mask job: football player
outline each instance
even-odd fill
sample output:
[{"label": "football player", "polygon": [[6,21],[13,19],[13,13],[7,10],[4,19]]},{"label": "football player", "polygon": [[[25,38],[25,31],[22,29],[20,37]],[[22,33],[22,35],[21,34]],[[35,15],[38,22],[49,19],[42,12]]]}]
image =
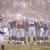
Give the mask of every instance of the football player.
[{"label": "football player", "polygon": [[25,42],[25,33],[24,24],[23,20],[20,20],[19,23],[19,31],[21,39],[21,45],[26,45],[24,44]]},{"label": "football player", "polygon": [[49,44],[48,40],[48,36],[49,32],[48,31],[48,27],[46,22],[44,22],[44,31],[43,36],[44,40],[44,44]]},{"label": "football player", "polygon": [[39,37],[40,39],[39,35],[39,31],[40,25],[38,19],[35,19],[35,27],[37,39],[36,43],[37,42],[38,45],[39,43]]},{"label": "football player", "polygon": [[16,37],[16,43],[17,45],[20,44],[20,39],[19,28],[19,21],[16,21],[16,32],[17,30]]},{"label": "football player", "polygon": [[28,26],[29,28],[28,20],[24,21],[24,22],[25,34],[26,38],[25,36],[25,44],[27,44],[26,37],[27,39],[28,33]]},{"label": "football player", "polygon": [[2,50],[4,50],[4,37],[3,34],[4,36],[4,32],[3,28],[4,30],[3,25],[2,16],[0,16],[0,41],[2,48]]},{"label": "football player", "polygon": [[11,21],[9,24],[9,29],[8,27],[9,33],[9,39],[8,44],[10,44],[11,40],[12,42],[13,30],[13,26]]},{"label": "football player", "polygon": [[29,24],[28,33],[28,46],[30,43],[30,37],[33,36],[34,45],[36,45],[36,37],[35,28],[35,24],[34,20],[29,20]]},{"label": "football player", "polygon": [[15,44],[16,40],[16,35],[17,31],[16,26],[16,21],[13,21],[13,44]]},{"label": "football player", "polygon": [[43,21],[44,23],[43,19],[39,22],[40,24],[40,35],[39,33],[40,37],[40,45],[43,44],[43,36],[44,30],[44,26]]}]

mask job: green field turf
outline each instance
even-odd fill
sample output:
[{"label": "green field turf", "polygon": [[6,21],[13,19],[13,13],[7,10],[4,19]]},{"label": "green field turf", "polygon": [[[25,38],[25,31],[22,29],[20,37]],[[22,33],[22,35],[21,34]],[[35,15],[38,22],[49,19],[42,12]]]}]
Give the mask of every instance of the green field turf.
[{"label": "green field turf", "polygon": [[[5,42],[5,50],[50,50],[50,45],[46,45],[40,46],[41,45],[32,46],[34,45],[26,46],[28,45],[23,46],[19,45],[7,44],[9,43]],[[50,37],[49,39],[49,44],[50,42]],[[0,50],[1,50],[1,46],[0,45]]]},{"label": "green field turf", "polygon": [[[14,45],[10,44],[12,45],[5,45],[5,50],[50,50],[50,45],[46,46],[33,46],[29,45],[31,46],[25,46],[27,45],[23,46],[17,45],[19,46]],[[1,46],[0,49],[1,50]]]}]

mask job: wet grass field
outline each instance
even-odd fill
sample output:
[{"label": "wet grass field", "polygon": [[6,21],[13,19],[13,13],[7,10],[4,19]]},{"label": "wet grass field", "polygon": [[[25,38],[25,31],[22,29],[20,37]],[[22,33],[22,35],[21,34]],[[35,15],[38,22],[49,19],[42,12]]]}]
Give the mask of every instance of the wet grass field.
[{"label": "wet grass field", "polygon": [[[50,44],[48,45],[42,45],[44,46],[36,45],[37,46],[32,45],[28,46],[29,45],[23,45],[25,46],[18,45],[8,44],[7,40],[5,43],[5,50],[50,50]],[[0,46],[0,50],[3,50],[1,48],[1,44]],[[50,42],[50,37],[49,39],[49,44]],[[6,38],[5,37],[5,39],[6,39]],[[32,39],[31,38],[31,40],[32,40]]]}]

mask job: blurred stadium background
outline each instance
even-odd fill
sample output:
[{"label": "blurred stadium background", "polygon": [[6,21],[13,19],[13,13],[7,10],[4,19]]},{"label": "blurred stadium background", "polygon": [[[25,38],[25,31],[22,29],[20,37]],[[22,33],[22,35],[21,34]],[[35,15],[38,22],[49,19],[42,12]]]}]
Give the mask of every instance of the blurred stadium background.
[{"label": "blurred stadium background", "polygon": [[[3,24],[6,32],[7,32],[7,34],[5,35],[5,41],[7,41],[7,39],[8,37],[7,36],[8,36],[8,31],[6,31],[8,26],[9,26],[9,21],[16,20],[16,19],[19,19],[19,17],[23,17],[23,18],[33,18],[33,19],[37,19],[40,20],[42,17],[45,21],[47,21],[48,27],[49,28],[49,34],[50,34],[50,0],[0,0],[0,16],[2,14],[3,22],[4,24]],[[29,46],[26,47],[26,46],[22,49],[21,47],[23,46],[19,46],[19,48],[21,48],[21,49],[18,50],[29,50],[30,49],[30,50],[33,50],[34,47],[33,46],[30,46],[30,48],[29,48]],[[49,49],[44,49],[44,47],[41,47],[38,49],[38,46],[36,46],[37,47],[37,50],[40,50],[40,48],[41,48],[41,50],[43,50],[44,49],[44,50],[50,50],[50,48]],[[13,48],[13,45],[12,46],[10,44],[11,48]],[[24,48],[27,48],[27,49],[24,49]],[[36,49],[34,49],[34,50],[36,50]],[[8,50],[8,49],[5,49]],[[50,38],[49,39],[50,40]],[[18,47],[17,48],[18,49]],[[5,45],[6,45],[6,44]],[[48,46],[47,46],[48,47]],[[8,47],[7,48],[8,48]],[[28,48],[27,47],[28,47]],[[32,49],[31,49],[32,48]],[[43,48],[43,49],[42,48]],[[10,50],[11,50],[11,49]]]}]

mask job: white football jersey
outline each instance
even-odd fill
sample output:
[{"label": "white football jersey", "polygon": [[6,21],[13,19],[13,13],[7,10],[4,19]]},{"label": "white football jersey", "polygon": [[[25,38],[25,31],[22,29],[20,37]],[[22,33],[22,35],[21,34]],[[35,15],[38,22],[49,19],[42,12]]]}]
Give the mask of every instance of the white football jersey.
[{"label": "white football jersey", "polygon": [[19,25],[23,25],[23,21],[19,21]]},{"label": "white football jersey", "polygon": [[17,31],[15,27],[13,27],[13,36],[16,36]]},{"label": "white football jersey", "polygon": [[3,31],[3,25],[0,21],[0,31],[4,32]]}]

